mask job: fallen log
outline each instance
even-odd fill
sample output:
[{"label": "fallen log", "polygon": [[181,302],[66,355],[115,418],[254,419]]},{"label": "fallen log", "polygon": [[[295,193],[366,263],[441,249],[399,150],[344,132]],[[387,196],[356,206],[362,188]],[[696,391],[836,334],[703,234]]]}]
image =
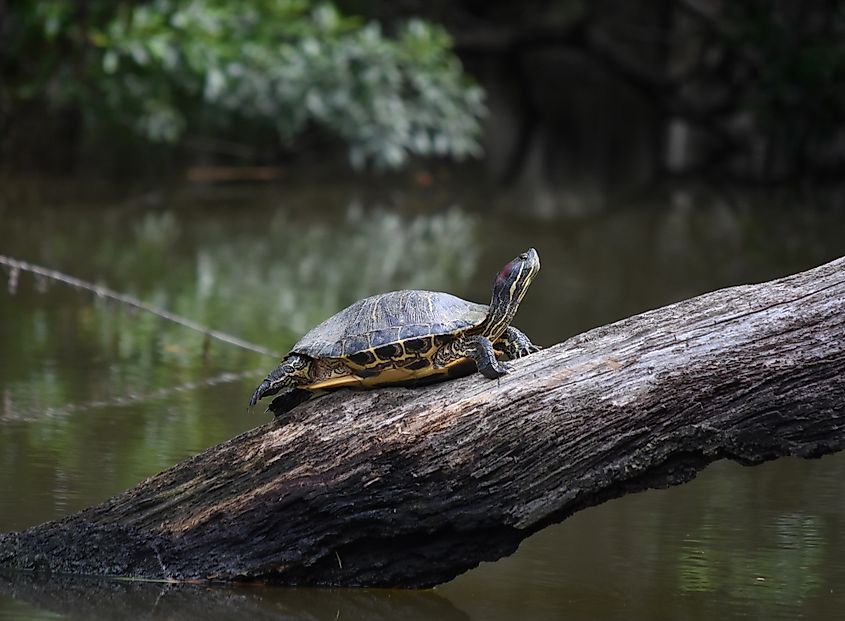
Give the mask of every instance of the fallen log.
[{"label": "fallen log", "polygon": [[814,457],[842,449],[845,438],[845,257],[818,268],[772,282],[720,290],[601,327],[511,364],[513,371],[497,382],[475,376],[419,389],[392,388],[358,393],[338,392],[303,405],[290,420],[270,422],[212,448],[99,505],[59,521],[0,536],[0,566],[32,570],[176,580],[261,580],[284,584],[425,587],[441,583],[474,566],[511,554],[525,537],[584,508],[634,491],[683,483],[715,459],[728,458],[749,465],[787,455]]}]

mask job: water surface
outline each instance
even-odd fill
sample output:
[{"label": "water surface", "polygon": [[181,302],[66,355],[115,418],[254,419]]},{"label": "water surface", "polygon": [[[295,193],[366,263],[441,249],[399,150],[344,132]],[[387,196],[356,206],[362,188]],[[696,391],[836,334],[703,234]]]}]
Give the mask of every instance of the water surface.
[{"label": "water surface", "polygon": [[[284,351],[307,329],[357,298],[395,288],[430,288],[486,303],[493,274],[510,258],[531,245],[539,250],[543,266],[515,322],[539,344],[553,344],[579,332],[641,311],[721,287],[787,275],[845,254],[845,217],[825,208],[674,195],[619,207],[617,211],[580,220],[541,221],[438,193],[413,192],[362,198],[355,189],[300,190],[248,187],[162,192],[152,201],[50,201],[0,204],[0,253],[45,265],[116,289],[277,351]],[[512,557],[484,565],[432,591],[419,593],[374,590],[251,588],[179,588],[158,584],[0,576],[0,619],[193,617],[494,619],[531,618],[710,619],[717,615],[788,619],[838,619],[845,606],[845,455],[813,461],[782,460],[750,469],[720,461],[684,487],[638,493],[585,511],[528,539]],[[20,529],[88,507],[187,457],[267,420],[245,412],[245,400],[275,360],[218,342],[150,315],[131,311],[90,294],[20,273],[13,282],[0,274],[0,531]]]}]

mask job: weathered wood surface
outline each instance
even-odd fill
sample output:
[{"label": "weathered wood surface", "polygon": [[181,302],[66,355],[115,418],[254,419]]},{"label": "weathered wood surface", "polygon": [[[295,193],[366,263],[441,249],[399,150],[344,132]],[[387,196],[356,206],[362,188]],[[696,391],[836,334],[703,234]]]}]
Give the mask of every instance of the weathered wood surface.
[{"label": "weathered wood surface", "polygon": [[477,376],[420,389],[389,389],[360,393],[338,392],[300,407],[288,423],[270,422],[200,454],[97,506],[62,520],[0,536],[0,566],[92,574],[115,574],[170,579],[258,579],[290,584],[374,585],[420,587],[441,583],[481,562],[511,554],[525,537],[581,509],[633,491],[685,482],[711,461],[725,457],[750,464],[787,455],[813,457],[841,449],[845,443],[845,258],[804,273],[764,284],[724,289],[593,330],[513,364],[513,372],[496,382]]}]

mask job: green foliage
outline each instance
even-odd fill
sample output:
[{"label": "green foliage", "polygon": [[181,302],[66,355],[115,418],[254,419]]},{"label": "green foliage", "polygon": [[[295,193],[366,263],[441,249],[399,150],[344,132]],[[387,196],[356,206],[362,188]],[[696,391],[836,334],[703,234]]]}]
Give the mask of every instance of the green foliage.
[{"label": "green foliage", "polygon": [[22,4],[12,15],[11,58],[28,58],[14,66],[4,66],[4,74],[13,76],[8,97],[19,107],[38,100],[54,108],[70,106],[81,110],[90,128],[130,127],[148,140],[174,143],[192,131],[224,133],[275,130],[286,145],[313,125],[341,138],[349,144],[351,162],[360,167],[371,161],[392,168],[404,164],[410,155],[466,157],[478,154],[479,120],[484,110],[481,90],[470,82],[450,48],[451,40],[443,29],[418,19],[410,20],[391,38],[376,24],[340,14],[333,5],[305,0],[259,0],[245,4],[217,0],[153,0],[146,2],[91,0],[81,3],[52,0]]}]

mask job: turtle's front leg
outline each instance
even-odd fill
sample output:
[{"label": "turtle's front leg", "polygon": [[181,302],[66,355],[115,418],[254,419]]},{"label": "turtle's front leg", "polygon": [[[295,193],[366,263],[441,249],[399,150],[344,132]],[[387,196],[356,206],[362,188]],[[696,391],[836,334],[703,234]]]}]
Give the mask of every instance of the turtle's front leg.
[{"label": "turtle's front leg", "polygon": [[508,370],[504,364],[497,360],[493,346],[490,340],[482,336],[477,336],[469,339],[470,343],[471,351],[469,355],[475,362],[480,373],[489,379],[496,379],[508,373]]},{"label": "turtle's front leg", "polygon": [[[483,336],[468,336],[448,342],[436,353],[433,361],[435,368],[459,368],[463,366],[461,362],[468,359],[474,362],[479,372],[489,379],[495,379],[509,372],[504,364],[497,360],[491,341]],[[467,371],[464,375],[472,371]]]},{"label": "turtle's front leg", "polygon": [[542,348],[532,343],[528,337],[522,332],[513,326],[509,326],[495,344],[496,349],[503,352],[512,360],[526,356],[530,354],[535,353]]}]

